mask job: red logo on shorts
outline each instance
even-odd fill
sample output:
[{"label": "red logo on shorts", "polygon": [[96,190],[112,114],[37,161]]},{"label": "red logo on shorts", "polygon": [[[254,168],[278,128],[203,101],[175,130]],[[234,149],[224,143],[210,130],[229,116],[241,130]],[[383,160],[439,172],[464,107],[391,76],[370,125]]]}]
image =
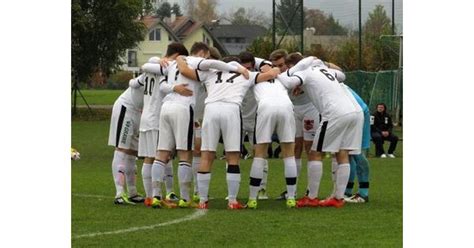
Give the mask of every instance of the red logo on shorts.
[{"label": "red logo on shorts", "polygon": [[304,120],[304,129],[307,131],[313,129],[314,125],[314,120]]}]

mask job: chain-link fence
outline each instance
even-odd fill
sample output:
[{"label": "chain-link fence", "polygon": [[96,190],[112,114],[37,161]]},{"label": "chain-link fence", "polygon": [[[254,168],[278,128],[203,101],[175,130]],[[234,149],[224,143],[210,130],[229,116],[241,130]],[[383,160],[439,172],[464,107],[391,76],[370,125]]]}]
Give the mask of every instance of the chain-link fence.
[{"label": "chain-link fence", "polygon": [[402,78],[403,71],[393,70],[387,71],[372,72],[358,71],[346,72],[346,84],[359,94],[362,99],[367,103],[372,113],[375,109],[377,103],[385,103],[388,111],[392,116],[395,123],[401,124],[403,105],[403,76]]}]

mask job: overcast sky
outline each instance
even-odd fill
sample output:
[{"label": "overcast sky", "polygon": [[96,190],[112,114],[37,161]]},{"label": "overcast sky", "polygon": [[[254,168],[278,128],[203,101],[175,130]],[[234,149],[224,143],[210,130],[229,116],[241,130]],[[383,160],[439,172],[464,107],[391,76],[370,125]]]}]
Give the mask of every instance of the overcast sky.
[{"label": "overcast sky", "polygon": [[[326,13],[332,13],[335,18],[344,26],[347,26],[354,29],[358,29],[358,0],[304,0],[304,6],[308,8],[316,8],[320,9]],[[228,11],[233,8],[236,9],[240,7],[251,8],[264,12],[271,16],[272,8],[272,0],[218,0],[219,3],[218,8],[219,14]],[[379,4],[383,5],[389,17],[391,18],[392,6],[392,0],[362,0],[362,22],[364,22],[368,16],[368,13],[373,10],[376,5]],[[395,0],[395,22],[397,29],[397,33],[400,33],[403,29],[402,23],[403,21],[403,6],[401,0]],[[184,10],[183,0],[169,0],[170,3],[178,2]],[[280,0],[275,0],[278,4]]]}]

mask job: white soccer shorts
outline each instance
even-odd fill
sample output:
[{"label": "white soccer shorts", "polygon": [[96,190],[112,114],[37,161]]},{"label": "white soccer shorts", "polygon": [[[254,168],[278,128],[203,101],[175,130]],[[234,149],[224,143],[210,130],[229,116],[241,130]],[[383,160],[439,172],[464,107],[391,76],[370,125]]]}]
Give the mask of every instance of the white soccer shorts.
[{"label": "white soccer shorts", "polygon": [[146,131],[140,131],[139,139],[138,152],[138,156],[140,157],[144,157],[153,158],[156,156],[156,152],[158,143],[158,130],[150,130]]},{"label": "white soccer shorts", "polygon": [[220,135],[222,132],[222,135],[224,146],[226,152],[240,152],[241,144],[241,136],[242,132],[241,127],[242,123],[241,122],[240,108],[237,104],[233,103],[216,102],[207,104],[206,103],[202,128],[202,142],[201,151],[216,151],[219,141]]},{"label": "white soccer shorts", "polygon": [[159,126],[160,128],[159,133],[158,150],[172,151],[176,146],[176,150],[185,150],[189,151],[193,149],[193,131],[194,127],[193,116],[193,110],[191,106],[181,103],[168,101],[163,103],[160,116]]},{"label": "white soccer shorts", "polygon": [[350,113],[331,120],[323,120],[320,124],[316,132],[316,135],[311,149],[320,152],[339,152],[339,150],[357,150],[361,148],[362,136],[363,118],[361,123],[360,119],[364,116],[359,112],[353,112],[355,113]]},{"label": "white soccer shorts", "polygon": [[295,140],[295,121],[292,102],[279,102],[274,99],[264,99],[259,102],[257,112],[257,116],[255,132],[256,142],[258,144],[270,143],[272,135],[276,130],[277,134],[281,143],[293,143]]},{"label": "white soccer shorts", "polygon": [[141,113],[130,108],[126,107],[119,102],[116,102],[113,107],[110,125],[108,145],[124,149],[128,149],[136,151],[138,150],[138,139],[139,131],[140,117]]},{"label": "white soccer shorts", "polygon": [[302,137],[306,141],[313,141],[315,136],[316,131],[319,125],[319,113],[316,109],[312,102],[302,105],[294,105],[295,120],[296,126],[296,133],[295,137],[298,138]]}]

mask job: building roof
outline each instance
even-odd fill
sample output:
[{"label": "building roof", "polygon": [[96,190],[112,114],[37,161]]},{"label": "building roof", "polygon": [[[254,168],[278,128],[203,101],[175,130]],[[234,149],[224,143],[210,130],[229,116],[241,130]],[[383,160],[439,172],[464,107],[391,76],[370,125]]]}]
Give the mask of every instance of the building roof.
[{"label": "building roof", "polygon": [[260,36],[264,35],[267,31],[264,27],[256,25],[238,25],[229,24],[225,25],[217,25],[213,27],[212,26],[211,33],[218,38],[227,38],[225,37],[234,38],[248,38],[253,39],[259,36]]},{"label": "building roof", "polygon": [[157,17],[155,16],[144,16],[141,21],[142,21],[148,30],[149,30],[158,24],[164,27],[165,29],[170,35],[173,39],[175,41],[179,42],[181,41],[179,37],[174,33],[172,29]]}]

